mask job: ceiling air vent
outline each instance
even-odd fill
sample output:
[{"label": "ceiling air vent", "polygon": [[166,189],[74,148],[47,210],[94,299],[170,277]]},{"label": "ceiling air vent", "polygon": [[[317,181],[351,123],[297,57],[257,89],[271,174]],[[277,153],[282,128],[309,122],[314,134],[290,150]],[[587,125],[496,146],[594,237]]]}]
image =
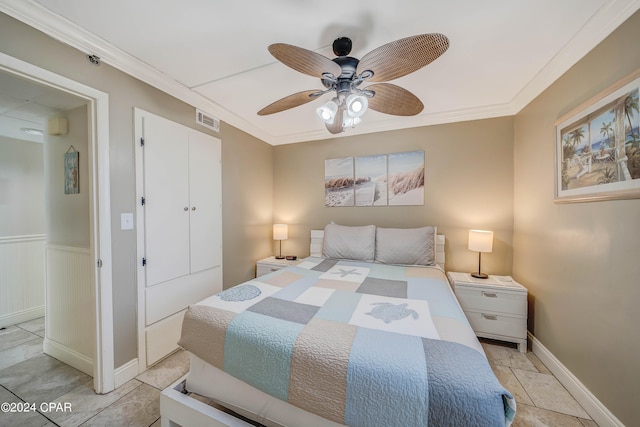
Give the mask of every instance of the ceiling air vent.
[{"label": "ceiling air vent", "polygon": [[196,122],[201,125],[218,132],[220,131],[220,123],[219,119],[196,108]]}]

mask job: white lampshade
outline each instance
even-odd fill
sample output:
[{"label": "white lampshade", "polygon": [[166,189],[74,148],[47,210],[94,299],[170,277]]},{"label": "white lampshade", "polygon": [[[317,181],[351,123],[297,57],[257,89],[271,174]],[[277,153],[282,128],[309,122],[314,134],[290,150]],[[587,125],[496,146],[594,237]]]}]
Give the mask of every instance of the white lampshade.
[{"label": "white lampshade", "polygon": [[481,252],[492,252],[493,235],[493,231],[477,230],[469,230],[468,249],[472,251]]},{"label": "white lampshade", "polygon": [[286,224],[274,224],[273,227],[273,239],[276,240],[287,240],[288,238],[288,225]]}]

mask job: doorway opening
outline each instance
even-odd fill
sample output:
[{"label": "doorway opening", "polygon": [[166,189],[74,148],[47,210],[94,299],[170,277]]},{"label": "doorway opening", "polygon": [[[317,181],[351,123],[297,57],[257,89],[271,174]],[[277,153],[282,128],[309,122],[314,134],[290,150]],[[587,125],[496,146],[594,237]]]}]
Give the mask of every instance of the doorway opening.
[{"label": "doorway opening", "polygon": [[[97,393],[107,393],[115,388],[113,325],[110,205],[108,95],[92,88],[0,52],[0,73],[7,78],[17,79],[62,95],[77,99],[83,106],[74,106],[69,113],[74,116],[74,122],[83,122],[80,131],[86,134],[86,183],[80,182],[87,197],[88,229],[85,236],[79,238],[86,240],[86,249],[78,251],[65,249],[85,270],[82,281],[87,289],[88,313],[93,331],[90,343],[83,342],[84,352],[91,355],[84,357],[85,368],[92,371],[94,388]],[[56,346],[56,340],[50,340],[49,352],[61,352],[67,354],[51,354],[58,358],[73,357],[73,351],[67,351],[67,346]],[[68,364],[82,363],[83,355],[81,350],[74,361]],[[52,164],[56,163],[63,171],[66,166],[62,158],[58,164],[52,156]],[[73,153],[73,144],[69,142],[70,146],[64,154]],[[70,227],[69,233],[73,235],[76,230]],[[71,240],[78,237],[67,237]]]}]

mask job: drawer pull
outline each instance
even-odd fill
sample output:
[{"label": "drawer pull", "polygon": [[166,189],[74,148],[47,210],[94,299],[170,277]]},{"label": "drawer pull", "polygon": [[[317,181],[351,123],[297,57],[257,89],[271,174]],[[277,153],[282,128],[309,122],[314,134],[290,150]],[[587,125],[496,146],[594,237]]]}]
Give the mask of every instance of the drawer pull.
[{"label": "drawer pull", "polygon": [[482,294],[483,296],[491,298],[498,298],[497,293],[493,292],[484,292],[483,290]]},{"label": "drawer pull", "polygon": [[272,273],[273,272],[278,271],[278,268],[271,268]]},{"label": "drawer pull", "polygon": [[498,320],[497,317],[497,315],[490,314],[486,314],[482,313],[481,317],[487,320]]}]

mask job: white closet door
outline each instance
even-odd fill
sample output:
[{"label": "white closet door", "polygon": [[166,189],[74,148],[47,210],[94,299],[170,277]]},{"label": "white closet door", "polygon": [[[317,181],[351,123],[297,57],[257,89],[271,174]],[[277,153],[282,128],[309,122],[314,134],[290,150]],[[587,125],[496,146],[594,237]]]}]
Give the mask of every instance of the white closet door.
[{"label": "white closet door", "polygon": [[190,210],[191,274],[221,265],[221,165],[220,161],[221,151],[221,145],[220,140],[196,131],[189,131],[189,170],[190,192]]},{"label": "white closet door", "polygon": [[144,159],[145,231],[146,285],[150,286],[189,274],[189,221],[190,209],[189,205],[188,150],[188,132],[186,128],[172,122],[151,117],[145,116],[143,120],[144,144]]}]

